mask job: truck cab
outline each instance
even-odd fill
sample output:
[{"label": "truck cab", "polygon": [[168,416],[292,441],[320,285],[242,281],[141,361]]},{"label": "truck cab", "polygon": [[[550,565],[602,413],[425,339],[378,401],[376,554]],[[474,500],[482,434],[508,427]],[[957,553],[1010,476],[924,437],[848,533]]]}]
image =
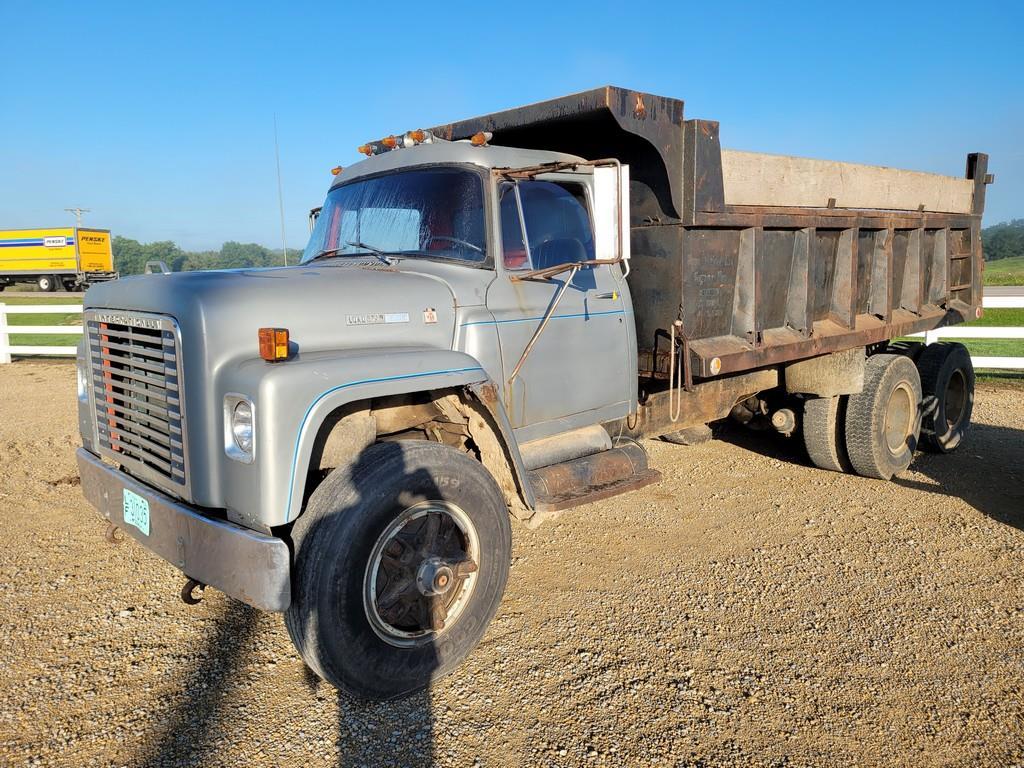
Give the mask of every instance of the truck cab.
[{"label": "truck cab", "polygon": [[[451,306],[414,308],[425,324],[436,324],[435,312],[452,324],[452,347],[475,358],[496,386],[518,440],[525,442],[627,415],[636,398],[635,333],[625,274],[627,263],[618,250],[618,231],[596,232],[595,221],[616,220],[620,207],[628,211],[628,198],[620,201],[616,166],[596,167],[579,158],[557,153],[474,145],[469,142],[437,142],[377,155],[339,174],[328,195],[302,260],[304,264],[372,262],[370,266],[429,273],[452,286]],[[559,325],[524,357],[527,346],[543,320]],[[378,310],[388,318],[389,309],[403,309],[397,319],[403,323],[410,307],[382,307]],[[595,378],[591,363],[605,359],[602,375]],[[568,265],[563,272],[551,273],[558,265]]]}]

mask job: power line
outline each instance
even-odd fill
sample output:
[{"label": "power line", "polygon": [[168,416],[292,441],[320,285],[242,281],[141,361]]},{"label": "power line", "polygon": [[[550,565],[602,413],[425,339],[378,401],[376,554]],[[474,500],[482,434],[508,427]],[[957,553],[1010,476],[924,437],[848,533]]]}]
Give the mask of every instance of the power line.
[{"label": "power line", "polygon": [[76,227],[81,227],[82,223],[82,214],[91,212],[91,209],[86,209],[79,207],[75,207],[73,208],[65,208],[64,210],[75,215],[76,217]]}]

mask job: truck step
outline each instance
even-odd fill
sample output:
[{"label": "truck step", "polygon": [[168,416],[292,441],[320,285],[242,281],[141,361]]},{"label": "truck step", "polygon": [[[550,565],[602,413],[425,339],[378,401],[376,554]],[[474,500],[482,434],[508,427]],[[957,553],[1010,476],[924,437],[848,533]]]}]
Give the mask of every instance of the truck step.
[{"label": "truck step", "polygon": [[646,451],[637,442],[623,438],[613,447],[607,450],[532,470],[527,474],[536,499],[536,510],[541,511],[556,511],[596,501],[643,487],[661,479],[661,473],[649,468]]}]

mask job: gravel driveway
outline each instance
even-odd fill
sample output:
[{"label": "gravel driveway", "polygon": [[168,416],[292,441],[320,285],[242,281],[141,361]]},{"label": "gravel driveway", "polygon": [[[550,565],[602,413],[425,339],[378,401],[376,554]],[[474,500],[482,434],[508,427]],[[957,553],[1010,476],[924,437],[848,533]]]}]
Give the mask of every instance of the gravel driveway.
[{"label": "gravel driveway", "polygon": [[1024,389],[986,385],[977,394],[975,430],[958,455],[918,457],[908,475],[890,484],[811,469],[791,441],[741,431],[697,448],[649,442],[653,465],[666,475],[661,485],[571,511],[536,531],[515,529],[514,558],[507,595],[481,646],[460,669],[425,694],[399,703],[368,705],[352,701],[310,677],[290,646],[280,615],[257,613],[214,592],[195,608],[179,602],[182,576],[132,542],[108,546],[98,516],[80,497],[72,451],[77,443],[72,363],[20,363],[0,368],[0,514],[6,526],[0,557],[0,765],[277,766],[443,765],[447,766],[754,765],[1011,765],[1024,762]]}]

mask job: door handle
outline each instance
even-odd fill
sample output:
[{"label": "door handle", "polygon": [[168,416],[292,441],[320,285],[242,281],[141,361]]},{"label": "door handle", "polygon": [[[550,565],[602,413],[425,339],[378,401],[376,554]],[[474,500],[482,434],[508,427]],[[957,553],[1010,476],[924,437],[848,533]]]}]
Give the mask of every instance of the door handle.
[{"label": "door handle", "polygon": [[618,300],[619,296],[618,292],[614,291],[597,294],[593,297],[597,299]]}]

